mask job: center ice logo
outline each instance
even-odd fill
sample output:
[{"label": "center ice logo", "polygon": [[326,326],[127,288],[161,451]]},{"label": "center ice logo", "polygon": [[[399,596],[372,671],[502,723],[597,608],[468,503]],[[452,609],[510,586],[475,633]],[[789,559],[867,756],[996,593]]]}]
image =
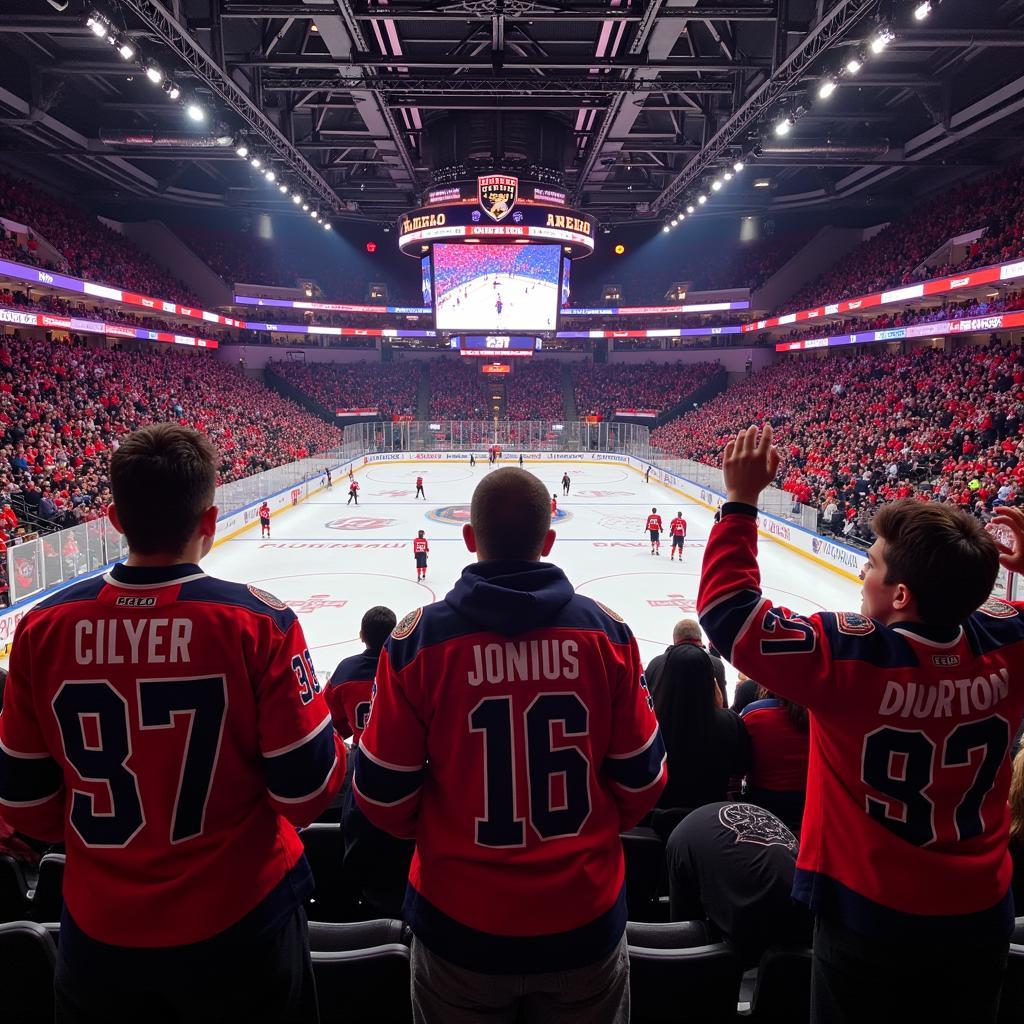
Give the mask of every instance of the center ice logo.
[{"label": "center ice logo", "polygon": [[654,607],[675,607],[685,612],[696,612],[696,600],[693,598],[688,598],[681,594],[669,594],[666,599],[648,599],[648,605]]},{"label": "center ice logo", "polygon": [[344,599],[333,599],[329,594],[314,594],[306,598],[293,600],[284,599],[285,603],[297,614],[303,614],[307,615],[325,608],[344,608],[349,602]]},{"label": "center ice logo", "polygon": [[[433,522],[459,526],[469,523],[470,519],[470,505],[450,505],[436,508],[431,510],[426,513],[427,518]],[[553,522],[558,523],[566,522],[572,518],[571,514],[559,508],[552,518]]]},{"label": "center ice logo", "polygon": [[339,530],[347,530],[351,531],[379,529],[395,525],[397,520],[389,518],[382,518],[366,516],[345,516],[333,520],[325,524],[327,528]]}]

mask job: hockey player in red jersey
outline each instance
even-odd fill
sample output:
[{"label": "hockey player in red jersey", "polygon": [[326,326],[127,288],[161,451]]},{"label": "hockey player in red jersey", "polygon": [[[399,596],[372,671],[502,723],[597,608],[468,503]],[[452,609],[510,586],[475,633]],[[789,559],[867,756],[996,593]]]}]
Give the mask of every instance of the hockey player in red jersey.
[{"label": "hockey player in red jersey", "polygon": [[417,476],[416,481],[416,488],[414,500],[423,497],[424,501],[426,501],[422,476]]},{"label": "hockey player in red jersey", "polygon": [[413,550],[417,573],[417,582],[425,579],[427,567],[427,559],[429,551],[429,544],[425,537],[424,531],[420,530],[417,537],[413,541]]},{"label": "hockey player in red jersey", "polygon": [[553,520],[557,513],[558,508],[557,503],[557,494],[552,494],[551,501],[551,514]]},{"label": "hockey player in red jersey", "polygon": [[271,535],[270,531],[271,515],[269,505],[265,500],[260,506],[258,510],[259,518],[261,526],[261,537],[269,538]]},{"label": "hockey player in red jersey", "polygon": [[358,494],[360,487],[359,483],[353,479],[350,483],[348,500],[346,504],[351,504],[353,499],[358,507]]},{"label": "hockey player in red jersey", "polygon": [[[815,1024],[914,1020],[994,1022],[1013,917],[1008,830],[1009,742],[1024,712],[1024,606],[992,598],[1000,551],[976,519],[945,504],[901,501],[882,507],[871,523],[878,538],[867,553],[860,612],[797,615],[763,597],[756,557],[758,495],[775,477],[779,460],[768,425],[759,438],[753,426],[726,445],[722,469],[728,498],[706,548],[698,604],[702,627],[723,657],[774,693],[807,707],[812,714],[805,814],[793,893],[816,912],[811,1017]],[[1002,556],[1007,568],[1024,570],[1024,513],[1009,509],[998,517],[1012,530],[1014,543]]]},{"label": "hockey player in red jersey", "polygon": [[513,467],[490,473],[475,490],[463,539],[479,561],[467,567],[446,598],[402,618],[381,656],[369,719],[355,756],[354,793],[359,808],[375,825],[416,841],[403,916],[413,929],[412,984],[415,1019],[426,1024],[515,1019],[518,1008],[541,1007],[524,1020],[626,1022],[628,1015],[628,958],[625,945],[624,865],[619,832],[634,825],[654,804],[665,782],[664,747],[645,682],[636,641],[617,614],[575,591],[560,569],[542,561],[554,543],[547,492],[537,477]]},{"label": "hockey player in red jersey", "polygon": [[657,512],[657,508],[652,508],[651,513],[646,519],[645,529],[649,534],[651,545],[651,555],[660,555],[660,534],[662,530],[662,518]]},{"label": "hockey player in red jersey", "polygon": [[284,603],[261,589],[208,577],[197,564],[212,547],[218,511],[213,502],[218,454],[202,435],[175,423],[142,428],[124,440],[111,459],[111,521],[128,539],[129,556],[105,574],[71,585],[27,612],[15,635],[0,722],[0,814],[25,835],[67,844],[63,911],[56,976],[56,1019],[61,1022],[124,1020],[314,1020],[317,1007],[302,903],[312,891],[312,878],[296,828],[312,822],[340,788],[347,762],[340,738],[336,738],[298,619]]},{"label": "hockey player in red jersey", "polygon": [[670,560],[674,560],[678,548],[680,562],[682,561],[683,555],[683,551],[687,529],[687,524],[680,510],[670,523],[670,535],[672,539],[672,547]]}]

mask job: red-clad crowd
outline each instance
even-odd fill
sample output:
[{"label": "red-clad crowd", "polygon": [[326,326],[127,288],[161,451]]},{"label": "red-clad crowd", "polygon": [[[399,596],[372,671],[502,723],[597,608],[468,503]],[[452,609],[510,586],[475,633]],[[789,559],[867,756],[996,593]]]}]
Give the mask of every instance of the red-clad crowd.
[{"label": "red-clad crowd", "polygon": [[523,358],[511,360],[513,373],[502,378],[506,383],[505,417],[511,420],[531,420],[540,421],[561,420],[564,416],[564,406],[561,363],[551,359]]},{"label": "red-clad crowd", "polygon": [[350,363],[288,362],[273,362],[268,368],[333,414],[339,409],[373,408],[378,410],[381,418],[390,419],[396,415],[409,415],[415,412],[420,376],[419,366],[415,363],[389,364],[362,362]]},{"label": "red-clad crowd", "polygon": [[[800,310],[935,276],[1011,260],[1024,252],[1024,166],[1016,164],[926,199],[867,241],[857,246],[832,268],[815,279],[785,301],[785,310]],[[948,240],[983,228],[982,237],[970,244],[962,258],[923,265]]]},{"label": "red-clad crowd", "polygon": [[789,359],[756,373],[696,410],[653,431],[652,444],[676,456],[720,466],[724,444],[739,428],[754,422],[772,422],[782,457],[777,483],[801,502],[817,507],[830,529],[869,540],[869,520],[879,502],[917,495],[924,500],[949,500],[985,518],[997,504],[1017,504],[1024,487],[1024,354],[1020,347],[994,343],[988,347],[964,347],[953,353],[927,347],[908,355],[870,354]]},{"label": "red-clad crowd", "polygon": [[120,352],[102,346],[31,340],[15,336],[5,338],[0,353],[0,503],[11,503],[24,525],[37,522],[43,527],[63,527],[103,514],[109,501],[108,470],[110,455],[123,435],[152,422],[177,421],[208,433],[220,453],[219,482],[230,482],[341,444],[341,431],[207,353],[154,348],[152,352]]},{"label": "red-clad crowd", "polygon": [[711,362],[691,363],[668,363],[660,362],[596,364],[589,362],[573,364],[572,374],[577,414],[581,417],[594,414],[610,417],[618,409],[668,410],[706,384],[719,369],[719,364]]},{"label": "red-clad crowd", "polygon": [[486,387],[487,381],[480,371],[479,360],[466,357],[443,357],[430,360],[428,367],[430,390],[430,418],[437,420],[484,420],[492,418]]},{"label": "red-clad crowd", "polygon": [[34,235],[43,238],[62,254],[66,261],[65,272],[84,279],[192,306],[202,305],[183,284],[158,265],[129,240],[81,209],[22,180],[0,175],[0,216],[30,228],[32,233],[25,249],[15,246],[16,252],[11,258],[24,262],[43,263]]}]

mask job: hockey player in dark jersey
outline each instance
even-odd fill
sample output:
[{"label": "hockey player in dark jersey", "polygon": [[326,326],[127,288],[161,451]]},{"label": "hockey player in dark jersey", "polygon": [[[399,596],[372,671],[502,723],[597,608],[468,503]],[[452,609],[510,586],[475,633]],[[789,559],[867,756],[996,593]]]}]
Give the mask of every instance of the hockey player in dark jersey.
[{"label": "hockey player in dark jersey", "polygon": [[[707,544],[697,605],[702,627],[727,660],[773,693],[809,708],[811,725],[806,800],[794,892],[816,915],[812,989],[812,1021],[816,1024],[916,1020],[994,1022],[1013,920],[1008,832],[1009,743],[1024,712],[1024,606],[991,597],[1001,557],[996,543],[976,519],[948,505],[907,500],[883,506],[871,522],[877,539],[867,553],[860,611],[797,615],[762,595],[757,560],[757,500],[776,475],[779,460],[769,426],[742,431],[726,445],[723,468],[727,499]],[[1012,531],[1013,545],[1003,550],[1002,563],[1014,572],[1024,569],[1024,514],[1013,508],[996,519]]]},{"label": "hockey player in dark jersey", "polygon": [[536,477],[514,467],[491,472],[475,490],[463,539],[479,561],[469,566],[444,600],[413,611],[398,624],[380,659],[371,711],[355,760],[354,793],[361,812],[379,827],[416,841],[403,916],[414,932],[411,972],[415,1019],[426,1024],[516,1019],[517,1010],[542,1005],[524,1020],[625,1023],[628,1017],[628,959],[625,946],[624,866],[619,831],[631,827],[653,806],[665,782],[664,748],[633,635],[617,614],[575,591],[560,569],[541,560],[554,544],[547,490]]},{"label": "hockey player in dark jersey", "polygon": [[15,635],[0,724],[0,812],[8,823],[30,837],[66,844],[64,901],[56,975],[56,1018],[59,1022],[236,1020],[315,1021],[317,1010],[303,907],[313,882],[296,829],[313,821],[339,790],[345,770],[345,749],[334,731],[299,622],[286,604],[259,588],[209,578],[197,564],[212,547],[218,517],[213,495],[219,456],[205,437],[178,424],[159,424],[127,436],[111,458],[112,524],[127,537],[129,558],[102,575],[70,585],[26,613]]},{"label": "hockey player in dark jersey", "polygon": [[562,482],[563,494],[565,497],[569,495],[571,481],[567,471],[563,473]]}]

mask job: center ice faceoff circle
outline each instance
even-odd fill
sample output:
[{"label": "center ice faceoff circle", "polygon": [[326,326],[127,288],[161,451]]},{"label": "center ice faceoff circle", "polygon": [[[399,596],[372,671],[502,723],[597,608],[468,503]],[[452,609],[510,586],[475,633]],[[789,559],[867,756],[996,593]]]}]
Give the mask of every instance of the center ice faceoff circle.
[{"label": "center ice faceoff circle", "polygon": [[[470,504],[450,505],[438,507],[430,510],[426,513],[428,519],[433,522],[451,525],[462,526],[470,521]],[[552,516],[552,522],[557,523],[563,523],[572,518],[571,513],[559,508]]]}]

